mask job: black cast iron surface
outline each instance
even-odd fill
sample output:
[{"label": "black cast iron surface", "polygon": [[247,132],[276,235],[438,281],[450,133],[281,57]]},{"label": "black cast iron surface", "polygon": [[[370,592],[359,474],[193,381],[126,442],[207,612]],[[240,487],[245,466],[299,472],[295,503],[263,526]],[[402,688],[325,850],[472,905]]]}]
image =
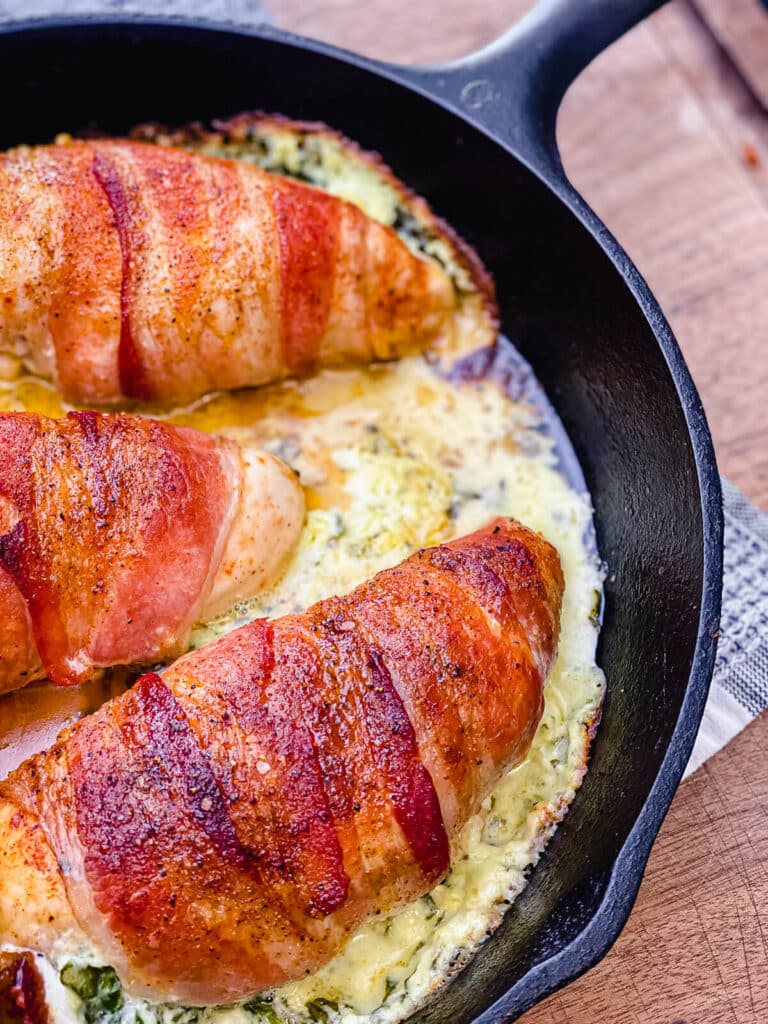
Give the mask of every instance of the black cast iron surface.
[{"label": "black cast iron surface", "polygon": [[279,32],[172,22],[98,19],[5,25],[0,31],[0,89],[6,98],[0,129],[0,147],[49,141],[56,133],[90,127],[117,134],[146,119],[174,124],[226,116],[253,107],[326,122],[380,153],[396,172],[476,247],[497,282],[504,330],[531,363],[572,440],[593,499],[599,547],[609,567],[599,658],[609,680],[605,710],[585,784],[526,888],[493,938],[418,1020],[446,1024],[506,1022],[596,962],[616,939],[635,898],[647,856],[691,750],[711,678],[720,601],[722,529],[719,486],[712,445],[698,396],[662,312],[625,253],[566,181],[553,140],[557,106],[572,77],[600,50],[658,4],[644,0],[548,0],[503,40],[467,61],[439,70],[394,68]]}]

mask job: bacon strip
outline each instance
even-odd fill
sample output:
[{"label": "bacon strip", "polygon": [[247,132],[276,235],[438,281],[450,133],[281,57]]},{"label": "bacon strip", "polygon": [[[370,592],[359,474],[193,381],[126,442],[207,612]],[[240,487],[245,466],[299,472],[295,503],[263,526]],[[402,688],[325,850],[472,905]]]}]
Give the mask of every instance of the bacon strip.
[{"label": "bacon strip", "polygon": [[543,539],[511,520],[500,520],[468,537],[419,553],[343,597],[320,602],[303,615],[256,621],[179,660],[161,676],[145,675],[133,689],[81,722],[58,748],[26,763],[0,790],[0,823],[4,798],[17,808],[16,820],[39,820],[59,864],[66,864],[63,883],[78,924],[103,956],[140,994],[196,1004],[227,1002],[318,968],[362,921],[426,893],[449,869],[449,845],[501,774],[525,756],[543,708],[542,687],[555,656],[563,582],[557,553]]},{"label": "bacon strip", "polygon": [[241,469],[238,449],[231,443],[141,417],[78,412],[57,421],[32,414],[0,414],[0,622],[0,636],[9,641],[0,652],[0,691],[18,684],[40,667],[53,681],[66,685],[82,682],[97,668],[114,664],[153,663],[183,651],[192,625],[211,587],[238,501]]},{"label": "bacon strip", "polygon": [[37,373],[55,380],[69,401],[104,404],[127,398],[183,403],[212,389],[251,386],[310,371],[316,367],[389,358],[429,345],[447,326],[456,301],[451,281],[439,265],[413,254],[393,231],[370,219],[357,207],[314,188],[261,170],[252,164],[203,156],[174,148],[134,142],[101,140],[15,150],[0,156],[0,351],[19,352]]},{"label": "bacon strip", "polygon": [[131,292],[132,288],[131,257],[134,247],[131,238],[131,222],[128,199],[114,164],[102,154],[96,153],[93,160],[93,174],[104,192],[112,212],[119,240],[121,260],[120,309],[120,334],[118,352],[118,371],[121,391],[126,397],[149,401],[154,397],[141,365],[139,353],[133,337],[131,323]]},{"label": "bacon strip", "polygon": [[50,1018],[47,1007],[44,982],[35,964],[34,957],[30,952],[16,953],[0,953],[0,1020],[5,1024],[48,1024]]},{"label": "bacon strip", "polygon": [[282,273],[282,295],[281,312],[284,355],[290,374],[305,375],[312,372],[328,325],[334,290],[335,267],[340,239],[341,204],[333,197],[319,191],[310,192],[298,185],[286,183],[273,198],[279,242]]}]

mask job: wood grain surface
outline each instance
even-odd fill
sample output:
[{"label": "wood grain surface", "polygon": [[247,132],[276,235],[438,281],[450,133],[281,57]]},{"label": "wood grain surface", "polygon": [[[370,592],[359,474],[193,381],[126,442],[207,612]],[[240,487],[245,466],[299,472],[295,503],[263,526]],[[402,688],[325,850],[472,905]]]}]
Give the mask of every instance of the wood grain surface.
[{"label": "wood grain surface", "polygon": [[762,1024],[768,1020],[768,838],[766,811],[768,804],[768,773],[764,767],[768,747],[768,711],[764,713],[682,785],[656,841],[630,922],[607,957],[585,976],[524,1015],[520,1024]]},{"label": "wood grain surface", "polygon": [[[573,181],[627,249],[656,294],[671,323],[699,387],[712,429],[721,470],[764,508],[768,506],[768,120],[755,95],[710,27],[719,8],[724,22],[733,10],[751,11],[760,0],[706,0],[708,22],[690,0],[675,0],[600,56],[567,93],[559,121],[559,137],[565,165]],[[499,35],[531,4],[526,0],[369,0],[363,7],[354,0],[270,0],[277,24],[378,57],[402,61],[437,62],[468,53]]]},{"label": "wood grain surface", "polygon": [[[629,251],[654,290],[672,324],[702,394],[722,470],[761,506],[768,509],[768,129],[763,90],[768,71],[767,22],[757,0],[676,0],[600,56],[567,93],[558,125],[565,166],[573,181]],[[636,906],[619,941],[598,967],[521,1018],[529,1024],[768,1024],[768,713],[764,715],[681,786],[655,846]],[[363,7],[354,0],[270,0],[279,24],[374,56],[401,61],[437,62],[467,53],[497,36],[530,4],[524,0],[371,0]]]},{"label": "wood grain surface", "polygon": [[762,0],[695,0],[696,7],[712,30],[714,36],[720,41],[764,108],[768,111],[768,20]]}]

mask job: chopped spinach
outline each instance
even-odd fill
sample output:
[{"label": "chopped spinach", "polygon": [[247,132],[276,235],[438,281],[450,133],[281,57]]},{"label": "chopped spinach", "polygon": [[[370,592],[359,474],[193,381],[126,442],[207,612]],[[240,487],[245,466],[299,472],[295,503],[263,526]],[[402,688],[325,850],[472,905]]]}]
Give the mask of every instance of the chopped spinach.
[{"label": "chopped spinach", "polygon": [[87,1024],[111,1024],[115,1021],[124,1001],[122,986],[114,970],[110,967],[96,967],[92,965],[78,965],[73,962],[69,962],[61,969],[60,976],[62,983],[76,994],[84,1004],[84,1018]]},{"label": "chopped spinach", "polygon": [[323,998],[317,998],[307,1003],[306,1007],[311,1019],[319,1024],[328,1024],[331,1012],[336,1013],[340,1010],[337,1002]]},{"label": "chopped spinach", "polygon": [[258,1024],[283,1024],[268,999],[261,997],[255,997],[243,1003],[243,1009],[247,1011],[255,1016]]}]

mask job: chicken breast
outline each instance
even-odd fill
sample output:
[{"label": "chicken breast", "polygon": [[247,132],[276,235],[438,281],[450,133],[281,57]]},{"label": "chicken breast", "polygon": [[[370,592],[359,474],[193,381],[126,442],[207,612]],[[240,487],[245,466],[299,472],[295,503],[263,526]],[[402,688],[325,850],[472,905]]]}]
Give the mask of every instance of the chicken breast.
[{"label": "chicken breast", "polygon": [[12,150],[0,157],[0,354],[15,355],[36,374],[55,381],[67,400],[104,405],[126,399],[178,404],[217,388],[239,388],[309,373],[318,366],[386,359],[429,345],[448,325],[457,300],[451,279],[438,263],[413,253],[394,231],[367,216],[358,207],[317,188],[270,173],[245,161],[221,159],[143,142],[100,140]]},{"label": "chicken breast", "polygon": [[303,492],[294,473],[270,454],[242,450],[232,442],[138,416],[79,412],[57,420],[26,413],[0,413],[0,693],[44,674],[60,684],[80,683],[100,669],[117,664],[151,664],[174,657],[187,648],[191,626],[256,593],[274,579],[298,540],[304,516]]},{"label": "chicken breast", "polygon": [[45,754],[32,758],[0,785],[0,940],[49,953],[65,943],[91,950],[99,962],[112,964],[130,993],[190,1004],[225,1003],[314,970],[331,958],[361,921],[424,895],[449,870],[451,843],[502,774],[525,757],[543,709],[543,687],[556,653],[563,580],[557,553],[545,540],[512,520],[500,519],[472,535],[416,554],[347,595],[320,602],[303,614],[256,621],[181,659],[161,676],[152,673],[76,726]]}]

